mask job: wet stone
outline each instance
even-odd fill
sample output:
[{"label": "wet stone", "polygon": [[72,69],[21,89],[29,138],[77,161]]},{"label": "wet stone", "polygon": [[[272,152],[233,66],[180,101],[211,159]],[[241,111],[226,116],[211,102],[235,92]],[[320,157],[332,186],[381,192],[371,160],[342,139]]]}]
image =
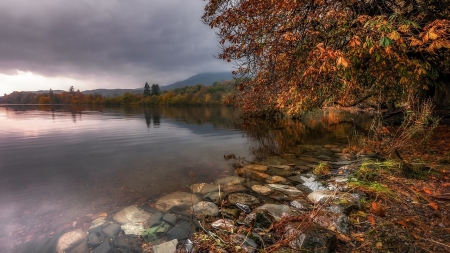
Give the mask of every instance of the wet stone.
[{"label": "wet stone", "polygon": [[167,211],[173,208],[182,209],[186,209],[199,202],[200,198],[197,196],[193,194],[185,192],[176,192],[169,194],[162,197],[157,201],[155,205],[158,210],[166,212]]},{"label": "wet stone", "polygon": [[151,216],[152,215],[134,206],[128,206],[117,213],[113,216],[113,220],[120,224],[131,223],[137,223],[147,221]]},{"label": "wet stone", "polygon": [[217,216],[219,212],[219,209],[216,204],[215,204],[211,202],[202,201],[198,203],[194,205],[193,205],[191,209],[195,215],[208,216]]},{"label": "wet stone", "polygon": [[236,174],[243,178],[246,178],[252,180],[263,180],[269,177],[270,175],[267,174],[262,172],[250,170],[245,168],[239,168],[235,170],[235,172]]},{"label": "wet stone", "polygon": [[121,230],[121,226],[117,224],[111,224],[106,227],[102,229],[102,231],[106,236],[111,237],[112,237],[119,234]]},{"label": "wet stone", "polygon": [[[127,236],[128,235],[141,235],[145,230],[145,229],[142,223],[129,223],[121,225],[121,228]],[[112,237],[111,235],[110,237]]]},{"label": "wet stone", "polygon": [[229,176],[231,177],[220,178],[222,179],[217,179],[215,182],[216,185],[222,185],[220,186],[229,185],[240,184],[246,181],[246,179],[241,177],[235,176]]},{"label": "wet stone", "polygon": [[266,178],[265,182],[269,184],[276,184],[285,183],[287,181],[286,178],[279,176],[271,176],[267,178]]},{"label": "wet stone", "polygon": [[307,252],[324,253],[328,253],[335,252],[336,243],[337,241],[335,233],[313,223],[305,231],[301,231],[293,228],[297,226],[296,224],[288,225],[285,229],[286,233],[285,234],[286,237],[290,237],[295,236],[296,238],[289,243],[290,248],[297,250],[295,251]]},{"label": "wet stone", "polygon": [[228,185],[223,187],[223,192],[227,193],[242,192],[247,191],[247,188],[245,186],[238,184],[236,185]]},{"label": "wet stone", "polygon": [[171,226],[175,226],[178,220],[178,217],[177,216],[173,214],[168,213],[166,214],[162,217],[162,220],[171,225]]},{"label": "wet stone", "polygon": [[136,237],[133,236],[119,235],[120,236],[116,236],[113,238],[113,242],[114,246],[122,251],[126,251],[127,250],[133,252],[139,252],[141,251],[140,246],[136,238]]},{"label": "wet stone", "polygon": [[304,183],[305,181],[303,180],[301,175],[299,174],[294,176],[288,177],[288,179],[294,182],[300,183]]},{"label": "wet stone", "polygon": [[277,156],[272,156],[274,157],[269,157],[263,160],[262,163],[270,166],[271,165],[281,165],[286,164],[289,162],[287,161],[286,160],[282,158]]},{"label": "wet stone", "polygon": [[297,199],[299,200],[294,200],[290,202],[290,206],[301,210],[308,211],[313,209],[313,206],[306,201],[301,199]]},{"label": "wet stone", "polygon": [[92,252],[93,253],[115,253],[116,251],[112,244],[109,240],[105,240],[101,245],[95,248]]},{"label": "wet stone", "polygon": [[283,217],[288,216],[294,216],[299,214],[301,213],[297,211],[290,207],[286,205],[276,204],[265,204],[255,209],[255,212],[267,211],[275,220],[279,220]]},{"label": "wet stone", "polygon": [[89,245],[93,248],[94,248],[100,245],[102,241],[97,234],[98,233],[90,233],[88,236],[87,240]]},{"label": "wet stone", "polygon": [[153,214],[151,218],[147,220],[147,223],[148,227],[152,227],[158,225],[162,222],[162,217],[165,215],[161,212],[156,212],[158,213]]},{"label": "wet stone", "polygon": [[215,204],[220,205],[221,201],[227,196],[225,193],[221,192],[212,192],[207,194],[202,198],[205,200],[211,202]]},{"label": "wet stone", "polygon": [[216,185],[204,183],[201,183],[197,184],[192,184],[190,188],[193,193],[205,194],[211,192],[219,191],[219,187]]},{"label": "wet stone", "polygon": [[167,232],[166,237],[170,240],[176,239],[181,240],[187,239],[192,235],[195,230],[191,225],[189,222],[183,222],[185,221],[181,222]]},{"label": "wet stone", "polygon": [[59,238],[57,243],[56,250],[58,252],[63,252],[67,251],[77,245],[82,241],[85,239],[86,235],[87,234],[80,229],[76,229],[78,230],[71,231],[64,234]]},{"label": "wet stone", "polygon": [[228,217],[234,219],[238,218],[241,212],[241,210],[239,209],[226,208],[222,208],[220,212],[226,217]]},{"label": "wet stone", "polygon": [[264,195],[268,195],[274,192],[274,190],[266,186],[260,185],[253,185],[251,188],[253,191],[259,194]]},{"label": "wet stone", "polygon": [[293,168],[289,166],[285,165],[281,165],[277,166],[269,166],[268,171],[267,169],[267,174],[279,176],[284,177],[288,177],[296,174]]},{"label": "wet stone", "polygon": [[178,243],[178,240],[176,239],[157,245],[155,245],[151,248],[153,249],[153,253],[171,253],[176,251],[176,247]]},{"label": "wet stone", "polygon": [[255,185],[262,185],[263,183],[259,181],[248,181],[242,184],[243,185],[248,188],[250,189]]},{"label": "wet stone", "polygon": [[228,197],[229,204],[233,205],[238,203],[248,205],[259,204],[260,202],[257,198],[251,195],[246,194],[242,193],[232,193],[234,194],[230,194]]},{"label": "wet stone", "polygon": [[244,169],[246,169],[256,171],[263,172],[267,171],[268,167],[269,166],[257,164],[250,164],[244,167]]},{"label": "wet stone", "polygon": [[290,195],[294,195],[296,196],[303,195],[303,192],[302,192],[295,187],[285,185],[277,184],[269,184],[266,186],[276,191],[279,191],[285,194]]}]

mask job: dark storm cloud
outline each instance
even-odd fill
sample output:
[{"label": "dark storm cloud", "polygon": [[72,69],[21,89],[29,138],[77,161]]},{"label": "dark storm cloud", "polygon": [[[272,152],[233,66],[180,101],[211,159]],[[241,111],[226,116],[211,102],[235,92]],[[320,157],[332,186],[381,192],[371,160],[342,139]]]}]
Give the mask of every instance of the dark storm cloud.
[{"label": "dark storm cloud", "polygon": [[28,71],[47,76],[62,76],[80,79],[88,79],[105,78],[109,80],[124,80],[141,82],[147,80],[152,82],[152,78],[162,83],[174,81],[200,72],[227,70],[231,67],[212,57],[218,52],[216,39],[212,30],[200,21],[205,2],[200,0],[77,0],[73,1],[53,0],[13,0],[0,0],[0,73],[11,73],[17,70]]}]

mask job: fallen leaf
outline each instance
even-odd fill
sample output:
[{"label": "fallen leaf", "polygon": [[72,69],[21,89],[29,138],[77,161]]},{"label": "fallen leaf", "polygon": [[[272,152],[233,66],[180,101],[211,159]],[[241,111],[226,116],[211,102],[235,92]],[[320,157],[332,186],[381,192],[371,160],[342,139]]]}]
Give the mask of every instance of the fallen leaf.
[{"label": "fallen leaf", "polygon": [[372,202],[371,205],[370,211],[375,214],[381,217],[384,217],[385,215],[385,211],[383,207],[382,207],[380,203],[376,202]]},{"label": "fallen leaf", "polygon": [[351,238],[349,236],[339,233],[337,233],[337,239],[343,242],[346,242],[347,243],[351,241]]},{"label": "fallen leaf", "polygon": [[435,210],[438,210],[439,207],[438,206],[435,202],[429,202],[431,203],[427,204]]},{"label": "fallen leaf", "polygon": [[424,188],[423,191],[428,194],[431,194],[431,190],[427,188]]},{"label": "fallen leaf", "polygon": [[400,226],[407,227],[408,226],[406,222],[404,221],[397,221],[397,224],[402,225]]},{"label": "fallen leaf", "polygon": [[99,217],[106,217],[109,215],[105,212],[103,212],[99,214]]},{"label": "fallen leaf", "polygon": [[367,217],[369,221],[372,225],[373,226],[377,225],[376,224],[375,218],[371,215],[368,215]]}]

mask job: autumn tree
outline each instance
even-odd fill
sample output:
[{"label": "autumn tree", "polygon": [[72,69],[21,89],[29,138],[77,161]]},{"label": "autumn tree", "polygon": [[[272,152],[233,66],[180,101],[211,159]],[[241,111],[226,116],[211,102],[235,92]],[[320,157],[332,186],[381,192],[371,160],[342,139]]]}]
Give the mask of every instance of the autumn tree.
[{"label": "autumn tree", "polygon": [[450,72],[449,0],[369,0],[365,1],[347,0],[314,1],[290,0],[209,0],[202,18],[204,22],[217,31],[221,51],[218,57],[226,61],[236,63],[237,69],[233,72],[243,77],[236,87],[240,90],[237,101],[247,112],[260,114],[271,111],[284,111],[289,114],[294,115],[311,108],[334,104],[349,106],[365,101],[377,105],[384,103],[396,103],[405,101],[407,97],[427,95],[437,97],[438,93],[450,92],[449,76]]}]

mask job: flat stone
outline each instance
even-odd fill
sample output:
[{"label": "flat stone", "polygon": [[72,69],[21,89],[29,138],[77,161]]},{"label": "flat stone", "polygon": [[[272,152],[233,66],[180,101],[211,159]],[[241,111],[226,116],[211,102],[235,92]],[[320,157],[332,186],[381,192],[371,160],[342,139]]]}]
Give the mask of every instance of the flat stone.
[{"label": "flat stone", "polygon": [[225,193],[221,192],[212,192],[207,194],[202,198],[205,200],[214,203],[218,205],[220,205],[221,201],[227,196]]},{"label": "flat stone", "polygon": [[157,201],[155,206],[158,210],[166,212],[171,209],[173,208],[182,209],[186,209],[199,202],[200,202],[200,198],[197,196],[193,194],[185,192],[174,192],[169,194],[162,197]]},{"label": "flat stone", "polygon": [[229,204],[233,205],[238,203],[242,204],[247,205],[259,204],[260,202],[257,198],[251,195],[246,194],[242,193],[233,193],[228,196],[228,200]]},{"label": "flat stone", "polygon": [[133,223],[137,223],[147,221],[151,216],[152,215],[140,209],[135,206],[128,206],[117,213],[113,216],[113,220],[120,224]]},{"label": "flat stone", "polygon": [[265,174],[267,173],[251,170],[244,168],[239,168],[235,170],[235,172],[236,174],[243,178],[246,178],[250,180],[263,180],[269,177],[271,175]]},{"label": "flat stone", "polygon": [[248,188],[251,189],[252,186],[257,185],[262,185],[263,183],[264,182],[256,181],[248,181],[242,184],[243,185]]},{"label": "flat stone", "polygon": [[112,237],[119,234],[121,229],[121,226],[113,223],[114,224],[111,224],[102,229],[102,231],[106,236],[111,237]]},{"label": "flat stone", "polygon": [[324,211],[316,213],[310,217],[314,219],[312,220],[321,226],[328,229],[332,231],[337,231],[341,233],[348,234],[349,234],[351,225],[350,221],[347,215],[343,214],[328,212],[322,212]]},{"label": "flat stone", "polygon": [[201,183],[197,184],[192,184],[190,188],[193,193],[198,193],[203,195],[210,192],[214,192],[219,191],[219,187],[216,185],[205,183]]},{"label": "flat stone", "polygon": [[57,243],[56,250],[59,253],[63,253],[67,251],[82,242],[86,237],[86,232],[84,232],[80,229],[76,229],[78,230],[71,231],[64,234],[59,238]]},{"label": "flat stone", "polygon": [[234,231],[235,227],[234,225],[234,221],[227,219],[220,219],[216,221],[215,221],[212,223],[211,224],[212,227],[216,229],[220,229],[230,231]]},{"label": "flat stone", "polygon": [[190,238],[195,231],[195,230],[191,225],[189,222],[183,222],[185,221],[181,222],[167,232],[166,237],[170,240],[175,239],[182,240]]},{"label": "flat stone", "polygon": [[323,186],[321,182],[317,182],[316,179],[316,177],[312,175],[309,175],[309,177],[301,176],[301,179],[305,181],[304,182],[302,185],[306,186],[308,188],[312,191],[325,190],[327,190],[327,188]]},{"label": "flat stone", "polygon": [[228,193],[241,192],[247,191],[247,188],[245,186],[238,184],[236,185],[228,185],[223,187],[223,192],[227,193],[228,195]]},{"label": "flat stone", "polygon": [[286,164],[289,162],[287,161],[286,160],[282,158],[277,156],[272,156],[274,157],[269,157],[263,160],[262,163],[270,166],[271,165],[281,165]]},{"label": "flat stone", "polygon": [[246,169],[256,171],[263,172],[267,171],[268,167],[269,166],[257,164],[250,164],[244,167],[244,169]]},{"label": "flat stone", "polygon": [[279,176],[271,176],[267,178],[266,178],[265,182],[269,184],[277,184],[284,183],[288,180],[286,178]]},{"label": "flat stone", "polygon": [[268,187],[261,185],[254,185],[250,188],[254,191],[259,194],[264,195],[268,195],[274,192],[274,190]]},{"label": "flat stone", "polygon": [[268,187],[276,191],[279,191],[285,194],[290,195],[294,195],[296,196],[303,195],[303,192],[299,190],[295,187],[285,185],[277,184],[267,184],[267,188]]},{"label": "flat stone", "polygon": [[220,186],[229,185],[240,184],[246,181],[246,179],[241,177],[235,176],[229,176],[231,177],[220,178],[222,179],[217,179],[215,182],[216,185],[222,185]]},{"label": "flat stone", "polygon": [[169,213],[165,214],[162,218],[162,220],[166,222],[172,226],[175,226],[177,224],[178,218],[176,215]]},{"label": "flat stone", "polygon": [[[127,236],[128,235],[141,235],[145,230],[145,229],[142,223],[129,223],[121,225],[121,228]],[[118,234],[117,232],[116,236]]]},{"label": "flat stone", "polygon": [[195,215],[208,216],[217,216],[219,212],[219,209],[216,204],[215,204],[211,202],[202,201],[192,206],[192,208],[191,209]]},{"label": "flat stone", "polygon": [[290,206],[301,210],[308,211],[313,209],[313,206],[306,201],[301,199],[297,199],[299,200],[294,200],[290,202]]},{"label": "flat stone", "polygon": [[162,220],[162,217],[165,215],[161,212],[156,212],[158,213],[153,214],[150,219],[147,220],[147,223],[148,227],[151,227],[161,224]]},{"label": "flat stone", "polygon": [[288,216],[293,216],[298,215],[301,213],[286,205],[276,204],[265,204],[255,209],[255,212],[266,211],[274,218],[278,221],[279,220],[283,217]]},{"label": "flat stone", "polygon": [[178,243],[178,240],[176,239],[157,245],[154,245],[153,248],[153,253],[173,253],[176,251],[176,247]]}]

